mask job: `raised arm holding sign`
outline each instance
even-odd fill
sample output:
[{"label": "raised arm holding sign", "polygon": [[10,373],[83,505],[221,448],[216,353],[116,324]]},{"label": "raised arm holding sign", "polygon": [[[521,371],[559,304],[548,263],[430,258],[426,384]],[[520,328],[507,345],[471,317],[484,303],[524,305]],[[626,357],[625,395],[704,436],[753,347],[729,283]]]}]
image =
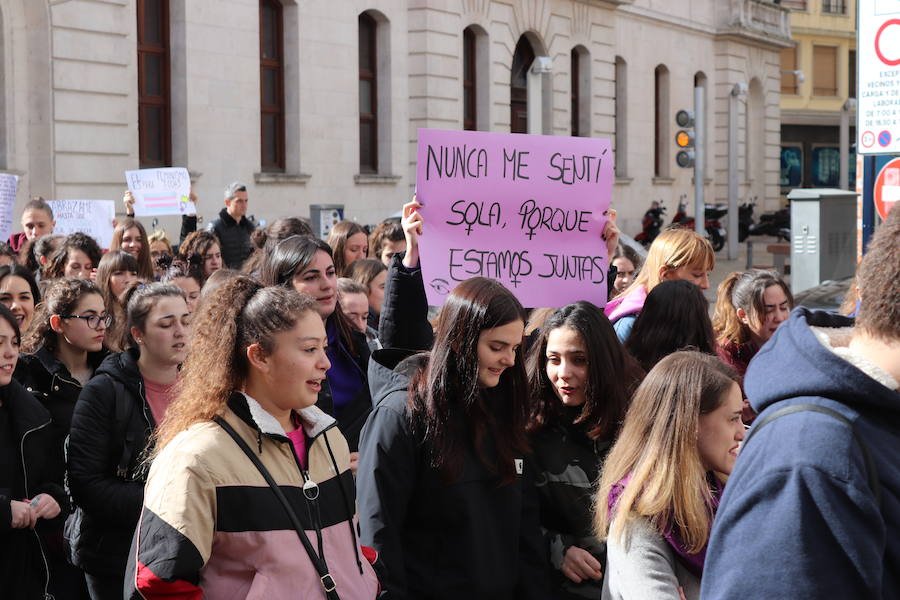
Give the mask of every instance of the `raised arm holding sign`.
[{"label": "raised arm holding sign", "polygon": [[187,169],[179,167],[126,171],[126,181],[128,190],[133,194],[134,202],[134,215],[139,216],[147,216],[196,214],[196,208],[191,197],[191,185],[190,176]]},{"label": "raised arm holding sign", "polygon": [[[456,284],[473,276],[484,276],[496,279],[509,288],[525,306],[560,306],[579,300],[588,300],[602,307],[605,303],[608,250],[602,238],[619,237],[614,224],[606,231],[613,176],[612,155],[609,140],[419,129],[417,176],[417,206],[404,208],[405,218],[417,211],[428,226],[421,236],[419,250],[429,304],[440,305]],[[423,229],[420,221],[415,229]]]}]

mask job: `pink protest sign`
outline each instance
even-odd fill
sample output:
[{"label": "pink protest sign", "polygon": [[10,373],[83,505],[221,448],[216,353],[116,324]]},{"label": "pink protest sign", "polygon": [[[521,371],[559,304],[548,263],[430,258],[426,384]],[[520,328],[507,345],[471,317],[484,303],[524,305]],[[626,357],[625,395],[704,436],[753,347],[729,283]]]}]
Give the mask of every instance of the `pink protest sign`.
[{"label": "pink protest sign", "polygon": [[417,198],[425,224],[420,241],[421,264],[429,305],[442,305],[447,295],[459,282],[478,275],[498,280],[511,290],[526,307],[558,307],[579,300],[587,300],[604,307],[606,301],[608,253],[601,237],[611,196],[613,173],[612,151],[609,140],[548,136],[420,129],[418,133]]}]

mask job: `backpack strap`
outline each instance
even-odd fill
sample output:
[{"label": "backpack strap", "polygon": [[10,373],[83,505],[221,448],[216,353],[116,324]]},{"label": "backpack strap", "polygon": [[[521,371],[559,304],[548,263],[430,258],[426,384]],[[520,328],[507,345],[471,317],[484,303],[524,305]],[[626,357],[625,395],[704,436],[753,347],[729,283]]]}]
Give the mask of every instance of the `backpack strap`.
[{"label": "backpack strap", "polygon": [[134,403],[128,395],[122,382],[110,377],[114,389],[115,405],[115,421],[114,432],[118,439],[123,440],[122,452],[116,468],[116,476],[127,479],[130,464],[134,455],[134,447],[138,433],[128,428],[134,411]]},{"label": "backpack strap", "polygon": [[261,461],[240,436],[222,417],[217,415],[213,419],[218,425],[222,427],[248,457],[264,478],[284,508],[320,578],[322,586],[328,600],[340,600],[334,580],[323,557],[317,554],[307,536],[300,521],[283,492]]},{"label": "backpack strap", "polygon": [[867,473],[868,484],[875,498],[876,503],[881,509],[881,488],[875,463],[870,451],[854,424],[849,418],[837,411],[817,404],[796,404],[779,409],[758,420],[743,442],[745,446],[761,428],[775,420],[787,415],[802,412],[817,412],[839,420],[849,426],[857,443],[861,447]]}]

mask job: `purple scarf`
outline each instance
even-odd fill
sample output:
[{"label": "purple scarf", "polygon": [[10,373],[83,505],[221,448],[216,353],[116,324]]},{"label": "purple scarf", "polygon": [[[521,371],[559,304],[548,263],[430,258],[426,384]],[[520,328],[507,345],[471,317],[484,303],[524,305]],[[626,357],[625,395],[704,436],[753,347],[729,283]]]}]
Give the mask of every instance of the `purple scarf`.
[{"label": "purple scarf", "polygon": [[[667,526],[662,534],[664,538],[674,550],[679,560],[686,569],[697,577],[701,578],[705,560],[706,547],[696,554],[689,553],[677,527]],[[711,513],[715,515],[725,486],[711,471],[707,476],[707,481],[710,485],[712,496]],[[611,516],[620,496],[630,481],[632,474],[628,475],[612,486],[608,496],[608,508]]]}]

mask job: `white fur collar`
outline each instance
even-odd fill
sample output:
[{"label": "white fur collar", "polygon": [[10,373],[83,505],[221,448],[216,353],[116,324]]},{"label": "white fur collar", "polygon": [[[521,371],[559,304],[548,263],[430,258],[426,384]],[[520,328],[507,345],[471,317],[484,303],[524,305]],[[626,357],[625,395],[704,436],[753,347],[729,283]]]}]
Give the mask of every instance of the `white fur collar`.
[{"label": "white fur collar", "polygon": [[[254,399],[244,392],[240,392],[245,396],[251,416],[263,434],[286,436],[286,432],[276,418],[267,411]],[[314,438],[335,422],[334,418],[315,406],[311,406],[297,411],[302,422],[304,431],[308,437]]]},{"label": "white fur collar", "polygon": [[850,349],[849,345],[853,332],[853,327],[834,328],[816,327],[810,327],[813,333],[823,346],[854,366],[871,378],[891,390],[898,390],[900,384],[890,374],[874,363]]}]

